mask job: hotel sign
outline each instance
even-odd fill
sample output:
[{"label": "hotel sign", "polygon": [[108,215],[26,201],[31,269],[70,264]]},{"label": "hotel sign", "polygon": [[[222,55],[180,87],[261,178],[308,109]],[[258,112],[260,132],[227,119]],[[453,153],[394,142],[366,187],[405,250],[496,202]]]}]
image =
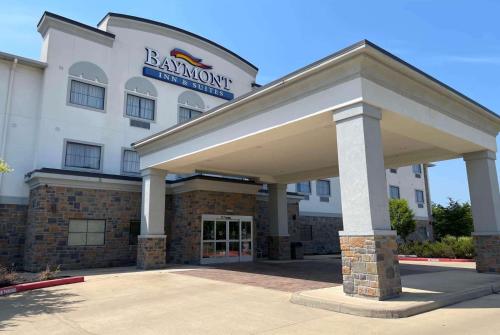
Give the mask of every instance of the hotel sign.
[{"label": "hotel sign", "polygon": [[231,101],[235,96],[230,92],[231,79],[223,75],[212,72],[212,66],[203,63],[201,59],[193,56],[189,53],[181,49],[176,48],[171,50],[169,56],[163,57],[156,50],[146,47],[146,58],[143,69],[143,75],[152,78],[197,91]]}]

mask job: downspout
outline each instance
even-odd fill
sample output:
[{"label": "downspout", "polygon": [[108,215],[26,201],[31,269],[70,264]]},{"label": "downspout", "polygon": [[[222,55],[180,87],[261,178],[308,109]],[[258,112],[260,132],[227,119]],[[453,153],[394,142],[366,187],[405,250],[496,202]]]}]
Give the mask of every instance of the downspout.
[{"label": "downspout", "polygon": [[[429,167],[431,167],[435,165],[425,163],[424,165],[423,163],[424,171],[424,178],[425,188],[426,200],[428,215],[429,222],[432,226],[433,221],[432,210],[429,181],[428,168]],[[434,235],[434,234],[435,233],[431,234]],[[434,238],[434,236],[431,237]]]},{"label": "downspout", "polygon": [[[2,137],[0,143],[0,158],[6,160],[6,155],[8,128],[10,121],[12,100],[14,79],[15,77],[15,71],[18,63],[18,59],[14,57],[11,67],[9,75],[9,80],[6,100],[5,107],[5,112],[3,122],[2,133]],[[0,174],[0,191],[1,191],[3,179],[3,174]]]}]

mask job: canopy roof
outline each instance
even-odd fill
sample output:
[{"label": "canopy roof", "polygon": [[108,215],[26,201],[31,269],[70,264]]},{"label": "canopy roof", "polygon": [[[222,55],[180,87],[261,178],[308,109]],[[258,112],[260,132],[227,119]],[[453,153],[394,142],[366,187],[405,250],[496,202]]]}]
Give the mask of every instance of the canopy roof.
[{"label": "canopy roof", "polygon": [[368,41],[364,40],[236,99],[215,108],[198,118],[155,134],[133,144],[141,156],[141,168],[159,168],[174,173],[183,173],[200,171],[253,177],[265,182],[279,182],[288,183],[302,180],[334,176],[338,174],[338,165],[334,114],[360,103],[368,104],[382,111],[381,125],[385,164],[390,167],[461,157],[464,153],[485,150],[496,151],[496,136],[500,130],[500,117],[488,109]]}]

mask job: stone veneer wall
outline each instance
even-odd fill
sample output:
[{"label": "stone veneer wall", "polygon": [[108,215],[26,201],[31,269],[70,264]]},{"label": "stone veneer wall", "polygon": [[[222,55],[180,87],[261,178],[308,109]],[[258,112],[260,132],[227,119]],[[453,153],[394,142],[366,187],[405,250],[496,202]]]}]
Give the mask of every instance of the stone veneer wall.
[{"label": "stone veneer wall", "polygon": [[176,263],[189,264],[199,264],[201,255],[201,218],[203,214],[224,215],[234,215],[255,216],[256,206],[256,196],[252,194],[228,193],[209,191],[192,191],[184,193],[171,195],[166,197],[166,224],[165,229],[167,236],[167,261]]},{"label": "stone veneer wall", "polygon": [[500,234],[498,235],[472,235],[475,243],[476,259],[476,270],[481,273],[488,272],[496,273],[500,273]]},{"label": "stone veneer wall", "polygon": [[[290,238],[290,242],[303,242],[304,254],[328,254],[340,252],[340,245],[338,232],[343,229],[341,217],[299,216],[299,206],[298,202],[293,202],[288,204],[288,226]],[[268,257],[269,246],[269,242],[268,238],[269,234],[268,207],[268,203],[265,201],[257,201],[256,228],[256,247],[263,257]],[[310,226],[312,227],[312,241],[302,241],[300,231],[302,226]]]},{"label": "stone veneer wall", "polygon": [[342,261],[343,289],[346,294],[354,296],[362,296],[382,300],[397,296],[402,292],[396,237],[395,235],[374,235],[369,236],[342,236],[340,240],[342,251]]},{"label": "stone veneer wall", "polygon": [[[305,254],[325,254],[340,253],[340,248],[339,231],[343,230],[342,217],[300,216],[299,215],[298,225],[310,225],[312,228],[312,241],[301,241],[303,244]],[[297,236],[300,238],[300,231]]]},{"label": "stone veneer wall", "polygon": [[[54,266],[61,264],[63,269],[120,266],[135,264],[137,252],[137,245],[129,245],[129,228],[130,220],[139,220],[141,209],[141,193],[132,192],[46,186],[39,186],[31,191],[27,222],[24,263],[24,268],[29,271],[37,271],[43,269],[48,265]],[[101,246],[68,246],[69,219],[106,219],[105,244]]]},{"label": "stone veneer wall", "polygon": [[18,268],[22,267],[23,262],[26,224],[28,205],[0,204],[0,265],[9,267],[12,266]]}]

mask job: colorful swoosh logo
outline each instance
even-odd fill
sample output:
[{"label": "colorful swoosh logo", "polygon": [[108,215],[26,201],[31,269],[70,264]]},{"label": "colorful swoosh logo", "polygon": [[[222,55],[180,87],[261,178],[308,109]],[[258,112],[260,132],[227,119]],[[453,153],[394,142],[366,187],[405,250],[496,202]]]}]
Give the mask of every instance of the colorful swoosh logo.
[{"label": "colorful swoosh logo", "polygon": [[202,59],[193,56],[189,53],[181,49],[177,48],[176,48],[172,50],[171,49],[170,56],[182,59],[186,61],[190,64],[197,67],[204,69],[212,69],[212,65],[207,65],[202,63]]}]

